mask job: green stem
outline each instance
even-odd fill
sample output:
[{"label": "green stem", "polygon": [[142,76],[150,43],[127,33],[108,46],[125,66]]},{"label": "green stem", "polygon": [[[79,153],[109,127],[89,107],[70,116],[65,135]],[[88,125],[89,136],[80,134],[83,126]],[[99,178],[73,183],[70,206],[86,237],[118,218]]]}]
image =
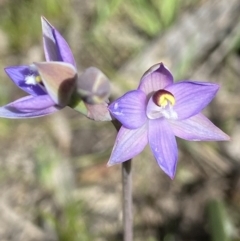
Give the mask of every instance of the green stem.
[{"label": "green stem", "polygon": [[226,227],[227,223],[227,217],[225,208],[224,204],[222,200],[211,200],[208,204],[207,209],[209,217],[210,228],[210,232],[212,237],[211,241],[228,241],[230,240],[228,236]]}]

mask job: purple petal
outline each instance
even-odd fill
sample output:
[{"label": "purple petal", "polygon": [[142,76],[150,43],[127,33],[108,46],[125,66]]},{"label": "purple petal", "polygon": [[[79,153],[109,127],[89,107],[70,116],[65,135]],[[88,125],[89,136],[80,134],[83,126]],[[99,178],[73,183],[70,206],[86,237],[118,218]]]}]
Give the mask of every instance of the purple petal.
[{"label": "purple petal", "polygon": [[11,66],[4,69],[7,74],[17,86],[29,94],[35,96],[41,95],[45,95],[46,93],[40,86],[36,85],[26,84],[26,77],[29,76],[33,75],[34,73],[29,66]]},{"label": "purple petal", "polygon": [[193,141],[226,141],[230,139],[229,136],[222,131],[217,127],[207,118],[202,114],[200,113],[190,118],[179,121],[172,121],[174,120],[169,121],[173,131],[176,136],[186,140]]},{"label": "purple petal", "polygon": [[44,49],[45,57],[47,61],[59,61],[59,52],[58,48],[56,44],[56,41],[54,37],[53,32],[54,27],[43,17],[41,17],[42,24],[43,40],[43,45]]},{"label": "purple petal", "polygon": [[132,130],[122,127],[120,129],[116,139],[110,159],[108,163],[109,166],[116,164],[121,163],[130,159],[137,155],[144,149],[148,142],[147,133],[147,124],[146,124],[141,127],[137,129]]},{"label": "purple petal", "polygon": [[160,167],[169,177],[173,179],[176,171],[177,162],[178,154],[176,139],[170,126],[167,121],[163,118],[159,118],[161,119],[149,120],[149,135],[148,133],[149,143],[152,151],[157,162]]},{"label": "purple petal", "polygon": [[165,66],[161,63],[153,66],[146,72],[145,73],[141,79],[138,89],[143,91],[148,95],[155,91],[160,90],[158,89],[163,89],[167,86],[173,83],[173,77],[169,70],[167,68],[163,67]]},{"label": "purple petal", "polygon": [[37,96],[35,97],[31,96],[27,96],[17,100],[7,105],[8,109],[14,109],[19,112],[30,112],[47,108],[55,105],[54,101],[51,99],[49,95],[40,95],[42,96]]},{"label": "purple petal", "polygon": [[2,107],[0,107],[0,117],[7,118],[18,119],[27,118],[31,118],[43,116],[54,113],[55,112],[59,110],[60,110],[60,108],[56,106],[51,105],[54,104],[50,97],[46,95],[45,96],[41,96],[35,97],[30,96],[24,97],[6,105]]},{"label": "purple petal", "polygon": [[200,82],[182,81],[169,86],[164,89],[170,92],[174,95],[176,102],[173,108],[177,113],[178,117],[179,120],[184,119],[186,119],[201,112],[203,108],[204,108],[209,104],[216,94],[219,88],[219,85],[211,83],[205,82]]},{"label": "purple petal", "polygon": [[135,91],[130,91],[112,103],[109,107],[109,109],[113,116],[121,122],[124,127],[131,129],[135,129],[140,127],[145,123],[147,119],[146,114],[146,94],[140,90],[133,90]]},{"label": "purple petal", "polygon": [[71,50],[67,42],[66,41],[56,29],[43,17],[41,18],[42,22],[43,40],[44,51],[45,53],[45,57],[47,61],[60,61],[69,63],[75,66],[76,68],[76,64]]}]

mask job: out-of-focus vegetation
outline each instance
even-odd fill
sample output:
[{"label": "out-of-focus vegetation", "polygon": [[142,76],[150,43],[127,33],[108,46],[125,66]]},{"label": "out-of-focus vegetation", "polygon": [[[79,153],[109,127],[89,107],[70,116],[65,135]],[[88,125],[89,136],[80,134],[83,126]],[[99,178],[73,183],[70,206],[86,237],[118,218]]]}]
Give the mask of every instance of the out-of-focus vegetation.
[{"label": "out-of-focus vegetation", "polygon": [[16,2],[11,1],[3,2],[2,5],[3,5],[0,9],[0,18],[1,26],[8,35],[10,46],[11,51],[24,53],[30,45],[31,45],[35,42],[39,42],[41,34],[39,30],[40,30],[40,26],[39,17],[42,15],[50,16],[53,18],[60,18],[65,24],[68,18],[67,16],[70,11],[70,2],[66,0],[60,0],[62,1],[54,0],[44,0],[40,1],[34,0],[20,0]]},{"label": "out-of-focus vegetation", "polygon": [[[149,1],[145,0],[132,0],[128,1],[116,0],[112,1],[106,0],[100,0],[95,3],[88,3],[90,10],[85,18],[85,22],[79,23],[79,25],[83,25],[83,33],[80,42],[84,42],[84,48],[86,48],[86,55],[90,55],[90,59],[85,59],[85,63],[95,58],[96,63],[104,67],[105,71],[112,73],[127,60],[139,51],[145,44],[172,24],[178,15],[179,11],[193,6],[199,1],[175,0],[164,0],[160,1],[154,0]],[[8,36],[10,51],[24,54],[32,44],[41,43],[41,27],[39,17],[42,15],[51,20],[58,28],[67,30],[66,26],[71,23],[73,19],[71,11],[73,1],[61,0],[62,1],[52,0],[44,0],[40,1],[34,0],[19,0],[16,5],[11,1],[2,2],[2,8],[0,8],[0,25]],[[125,37],[124,29],[113,33],[119,35],[114,38],[119,39],[117,43],[112,42],[107,36],[115,28],[123,27],[128,26],[128,31],[132,32],[127,42],[121,40],[121,34]],[[134,44],[134,41],[139,41],[143,44]]]}]

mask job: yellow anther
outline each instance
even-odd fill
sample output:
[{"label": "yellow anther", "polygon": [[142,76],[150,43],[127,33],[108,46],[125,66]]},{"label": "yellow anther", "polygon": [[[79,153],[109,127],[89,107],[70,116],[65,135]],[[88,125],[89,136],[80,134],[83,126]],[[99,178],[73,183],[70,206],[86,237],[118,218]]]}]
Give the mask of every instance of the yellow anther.
[{"label": "yellow anther", "polygon": [[160,96],[159,101],[159,105],[164,107],[169,103],[172,105],[176,104],[175,103],[175,99],[173,95],[171,94],[164,94]]},{"label": "yellow anther", "polygon": [[36,78],[35,79],[37,83],[41,83],[42,81],[41,76],[39,75],[34,77]]},{"label": "yellow anther", "polygon": [[175,103],[175,98],[172,93],[169,92],[165,90],[161,89],[161,90],[156,91],[153,96],[153,100],[155,104],[162,107],[166,107],[169,104],[173,106]]}]

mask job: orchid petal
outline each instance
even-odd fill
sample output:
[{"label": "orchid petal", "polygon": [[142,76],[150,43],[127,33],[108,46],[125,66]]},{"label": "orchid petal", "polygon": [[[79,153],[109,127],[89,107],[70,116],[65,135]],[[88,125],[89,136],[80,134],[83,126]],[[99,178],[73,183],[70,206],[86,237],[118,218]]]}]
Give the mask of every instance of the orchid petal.
[{"label": "orchid petal", "polygon": [[56,106],[54,106],[54,103],[48,95],[44,95],[42,96],[33,97],[31,96],[27,96],[17,100],[2,107],[0,107],[0,117],[7,118],[18,119],[29,118],[33,118],[48,115],[60,110],[60,108]]},{"label": "orchid petal", "polygon": [[148,140],[147,135],[147,123],[141,127],[137,129],[133,129],[133,130],[122,127],[121,128],[118,133],[113,149],[110,159],[108,163],[108,166],[110,166],[121,163],[130,159],[137,155],[144,149],[147,144]]},{"label": "orchid petal", "polygon": [[42,62],[40,63],[34,63],[41,77],[48,94],[49,94],[56,104],[60,105],[61,106],[66,106],[70,100],[70,98],[74,90],[76,84],[77,74],[75,67],[70,64],[61,62]]},{"label": "orchid petal", "polygon": [[27,84],[26,82],[26,78],[27,76],[31,76],[35,74],[33,70],[28,66],[12,66],[5,68],[5,71],[15,84],[24,91],[31,95],[35,96],[47,94],[46,93],[40,86],[36,85]]},{"label": "orchid petal", "polygon": [[170,120],[169,122],[171,126],[175,136],[179,137],[186,140],[193,141],[226,141],[230,139],[230,137],[223,132],[217,127],[206,117],[202,114],[200,113],[196,115],[191,117],[191,118],[179,121]]},{"label": "orchid petal", "polygon": [[140,127],[145,123],[147,119],[146,114],[146,94],[140,90],[133,90],[135,91],[130,91],[112,103],[109,107],[109,109],[113,116],[121,122],[124,127],[131,129],[135,129]]},{"label": "orchid petal", "polygon": [[175,137],[168,122],[163,118],[159,118],[161,119],[149,120],[149,132],[148,134],[149,144],[156,160],[161,169],[171,178],[173,179],[176,171],[178,154],[177,149],[177,145]]},{"label": "orchid petal", "polygon": [[9,104],[8,103],[8,108],[14,109],[20,112],[32,112],[32,111],[44,109],[55,105],[54,101],[53,101],[49,95],[40,95],[42,96],[37,96],[35,97],[31,96],[27,96],[20,99]]},{"label": "orchid petal", "polygon": [[157,90],[162,89],[169,85],[173,83],[173,77],[169,70],[161,63],[153,66],[147,71],[145,73],[142,77],[139,85],[138,89],[143,91],[148,95]]},{"label": "orchid petal", "polygon": [[69,63],[76,67],[76,64],[71,50],[67,42],[57,30],[43,17],[41,19],[42,23],[43,39],[43,43],[46,61],[60,61]]},{"label": "orchid petal", "polygon": [[169,86],[165,88],[165,89],[173,94],[176,102],[173,108],[177,113],[178,117],[179,120],[186,119],[192,116],[197,114],[210,103],[216,94],[219,88],[219,85],[211,83],[204,82],[200,82],[182,81]]},{"label": "orchid petal", "polygon": [[61,57],[59,55],[59,51],[58,47],[56,43],[56,40],[53,33],[54,27],[43,17],[41,17],[42,26],[43,38],[43,45],[44,49],[45,57],[47,61],[62,61]]}]

